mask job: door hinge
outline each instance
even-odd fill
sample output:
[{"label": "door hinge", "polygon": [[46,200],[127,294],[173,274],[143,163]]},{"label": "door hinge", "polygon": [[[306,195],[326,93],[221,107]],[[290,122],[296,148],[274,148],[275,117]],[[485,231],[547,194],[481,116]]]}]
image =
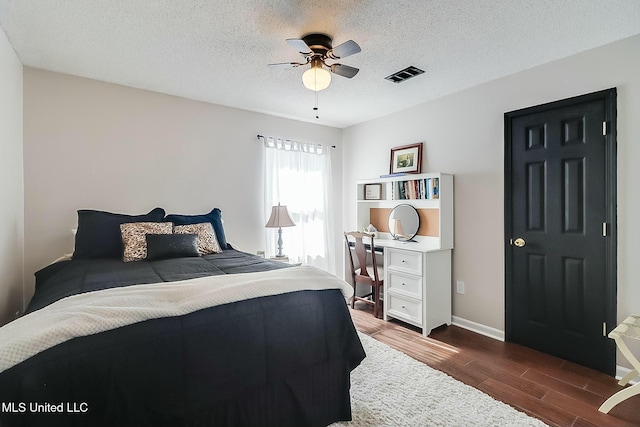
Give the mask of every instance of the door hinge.
[{"label": "door hinge", "polygon": [[606,322],[603,322],[603,328],[602,332],[604,337],[608,336],[607,335],[607,333]]},{"label": "door hinge", "polygon": [[607,237],[608,235],[608,224],[605,222],[603,222],[602,225],[602,233],[603,237]]},{"label": "door hinge", "polygon": [[607,123],[608,122],[604,121],[602,123],[602,135],[605,136],[607,135],[607,131],[608,131],[607,127]]}]

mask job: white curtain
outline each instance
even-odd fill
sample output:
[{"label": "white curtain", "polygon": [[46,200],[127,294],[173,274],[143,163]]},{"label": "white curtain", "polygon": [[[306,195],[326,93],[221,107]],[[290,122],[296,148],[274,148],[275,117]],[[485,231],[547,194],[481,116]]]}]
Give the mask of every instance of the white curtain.
[{"label": "white curtain", "polygon": [[[283,252],[291,261],[313,265],[335,274],[335,265],[333,253],[332,213],[330,192],[331,186],[331,174],[330,147],[317,144],[299,142],[271,137],[263,137],[266,152],[265,177],[265,225],[269,217],[273,206],[280,204],[286,206],[296,226],[282,228]],[[277,229],[265,228],[267,249],[270,256],[274,256],[277,251]]]}]

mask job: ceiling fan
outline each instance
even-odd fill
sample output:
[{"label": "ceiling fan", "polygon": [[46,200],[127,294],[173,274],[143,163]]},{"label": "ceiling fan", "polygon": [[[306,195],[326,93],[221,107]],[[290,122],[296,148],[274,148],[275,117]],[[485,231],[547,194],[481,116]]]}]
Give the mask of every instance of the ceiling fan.
[{"label": "ceiling fan", "polygon": [[302,37],[301,39],[286,39],[287,43],[298,51],[304,58],[305,62],[292,62],[269,64],[270,67],[285,68],[293,68],[310,64],[311,68],[304,72],[302,77],[304,86],[311,90],[319,91],[327,88],[331,81],[331,75],[329,72],[348,78],[352,78],[359,72],[358,68],[338,63],[327,64],[326,60],[339,60],[362,51],[360,47],[354,40],[349,40],[335,47],[332,47],[332,39],[328,35],[320,33],[312,33]]}]

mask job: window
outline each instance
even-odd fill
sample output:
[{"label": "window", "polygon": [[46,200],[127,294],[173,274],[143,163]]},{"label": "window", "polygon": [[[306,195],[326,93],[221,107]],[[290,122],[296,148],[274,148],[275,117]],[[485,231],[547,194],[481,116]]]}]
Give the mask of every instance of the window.
[{"label": "window", "polygon": [[[264,138],[266,149],[265,162],[265,224],[271,212],[271,208],[279,203],[287,206],[290,215],[297,226],[282,228],[283,252],[292,261],[313,265],[335,274],[335,265],[332,251],[333,245],[330,189],[331,185],[331,161],[328,146],[268,137]],[[267,252],[273,257],[277,250],[277,231],[273,229],[266,229]]]}]

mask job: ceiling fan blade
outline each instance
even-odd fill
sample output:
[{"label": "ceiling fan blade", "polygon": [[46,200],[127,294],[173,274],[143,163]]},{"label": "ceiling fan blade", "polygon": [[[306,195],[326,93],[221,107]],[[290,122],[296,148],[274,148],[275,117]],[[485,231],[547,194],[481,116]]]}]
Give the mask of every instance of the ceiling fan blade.
[{"label": "ceiling fan blade", "polygon": [[299,39],[286,39],[286,42],[300,53],[305,56],[310,55],[313,53],[311,49],[309,47],[303,40]]},{"label": "ceiling fan blade", "polygon": [[332,64],[330,67],[332,73],[348,78],[351,78],[355,76],[359,71],[359,69],[354,67],[349,66],[340,64]]},{"label": "ceiling fan blade", "polygon": [[349,40],[333,48],[327,52],[327,57],[334,59],[341,59],[360,52],[361,50],[360,46],[355,42],[353,40]]},{"label": "ceiling fan blade", "polygon": [[276,68],[293,68],[306,64],[294,62],[287,62],[285,63],[276,63],[268,64],[269,67]]}]

